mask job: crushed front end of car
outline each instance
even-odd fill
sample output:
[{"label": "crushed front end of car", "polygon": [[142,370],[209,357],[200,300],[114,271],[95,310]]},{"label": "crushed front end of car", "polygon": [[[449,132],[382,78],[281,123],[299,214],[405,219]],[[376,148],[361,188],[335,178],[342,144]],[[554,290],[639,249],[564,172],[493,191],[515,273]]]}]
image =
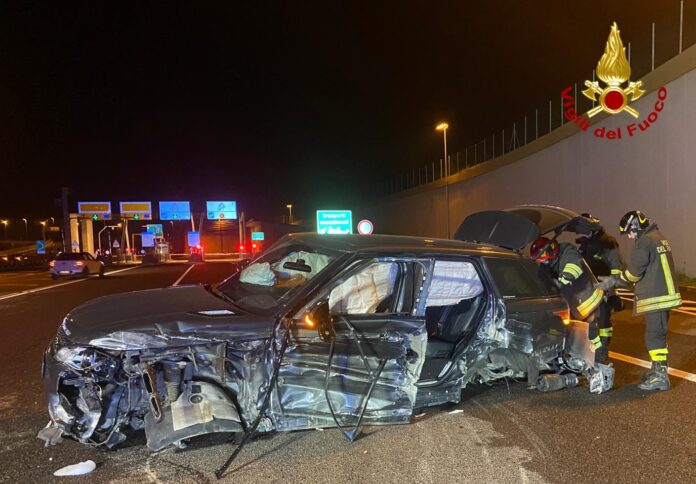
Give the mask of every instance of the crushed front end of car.
[{"label": "crushed front end of car", "polygon": [[[176,338],[121,331],[92,341],[88,345],[73,343],[65,320],[55,338],[45,351],[42,374],[51,422],[37,436],[48,444],[58,443],[63,435],[88,445],[112,447],[126,440],[126,430],[144,430],[149,450],[157,451],[174,444],[182,446],[185,439],[205,434],[221,432],[243,432],[247,422],[256,418],[256,404],[263,384],[268,378],[266,367],[268,340],[222,341],[193,336]],[[244,409],[241,416],[237,408]],[[229,396],[235,395],[237,403]]]}]

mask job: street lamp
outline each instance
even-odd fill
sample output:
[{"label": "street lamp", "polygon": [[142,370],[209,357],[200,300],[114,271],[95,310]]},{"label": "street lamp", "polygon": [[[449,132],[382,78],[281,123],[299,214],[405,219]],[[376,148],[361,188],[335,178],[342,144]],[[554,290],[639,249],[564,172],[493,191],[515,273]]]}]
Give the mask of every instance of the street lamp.
[{"label": "street lamp", "polygon": [[293,205],[291,204],[287,204],[286,207],[289,211],[289,224],[292,224],[293,220],[292,211]]},{"label": "street lamp", "polygon": [[20,219],[24,222],[25,226],[25,236],[28,237],[28,222],[26,218],[25,218]]},{"label": "street lamp", "polygon": [[449,163],[448,164],[447,146],[447,131],[449,127],[448,123],[442,122],[436,126],[436,131],[443,131],[444,162],[445,166],[445,193],[446,215],[446,238],[450,238],[449,194],[448,191]]},{"label": "street lamp", "polygon": [[41,224],[42,228],[42,239],[45,243],[46,238],[45,235],[45,230],[47,222],[48,221],[40,221],[39,223]]},{"label": "street lamp", "polygon": [[4,238],[7,239],[8,239],[7,231],[7,227],[9,223],[9,220],[2,220],[1,223],[3,224],[4,234]]}]

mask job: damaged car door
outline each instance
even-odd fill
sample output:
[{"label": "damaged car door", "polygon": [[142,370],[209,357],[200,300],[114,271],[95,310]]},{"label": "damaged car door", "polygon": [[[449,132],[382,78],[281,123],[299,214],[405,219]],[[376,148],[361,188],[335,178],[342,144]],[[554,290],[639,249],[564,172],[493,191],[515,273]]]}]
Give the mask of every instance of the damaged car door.
[{"label": "damaged car door", "polygon": [[413,411],[417,389],[416,384],[424,361],[427,341],[424,315],[418,313],[419,299],[429,261],[376,257],[357,261],[327,284],[314,299],[301,309],[291,324],[291,338],[280,368],[277,385],[277,429],[291,429],[339,426],[350,440],[354,439],[361,423],[407,423]]}]

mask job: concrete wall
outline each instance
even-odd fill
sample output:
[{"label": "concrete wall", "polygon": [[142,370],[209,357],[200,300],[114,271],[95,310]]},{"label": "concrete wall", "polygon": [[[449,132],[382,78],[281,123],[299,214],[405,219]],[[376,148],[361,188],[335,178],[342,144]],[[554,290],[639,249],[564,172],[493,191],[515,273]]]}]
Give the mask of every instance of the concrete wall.
[{"label": "concrete wall", "polygon": [[[637,121],[625,113],[593,120],[590,132],[582,132],[571,123],[505,156],[459,173],[450,177],[450,222],[452,234],[463,218],[473,212],[530,203],[558,205],[598,216],[609,231],[617,234],[620,217],[629,209],[640,209],[657,222],[671,243],[678,271],[696,275],[696,173],[696,49],[691,48],[644,78],[643,82],[650,92],[632,105],[640,112],[640,122],[653,110],[659,86],[667,86],[665,107],[649,130],[627,137],[626,126]],[[445,210],[443,180],[433,183],[382,199],[363,211],[375,222],[376,232],[445,237]],[[623,140],[597,139],[591,131],[599,127],[622,128]],[[624,240],[621,245],[626,255],[629,251],[629,241]]]}]

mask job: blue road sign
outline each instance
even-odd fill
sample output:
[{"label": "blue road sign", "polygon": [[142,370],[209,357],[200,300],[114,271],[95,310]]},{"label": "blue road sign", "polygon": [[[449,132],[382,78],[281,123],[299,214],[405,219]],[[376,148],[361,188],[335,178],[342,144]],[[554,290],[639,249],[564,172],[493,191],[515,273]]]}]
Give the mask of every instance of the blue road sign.
[{"label": "blue road sign", "polygon": [[207,215],[207,220],[214,220],[237,219],[237,212],[236,201],[206,201]]},{"label": "blue road sign", "polygon": [[189,247],[193,247],[200,244],[200,232],[193,232],[189,231],[187,237],[188,245]]},{"label": "blue road sign", "polygon": [[190,203],[187,201],[159,201],[159,216],[160,220],[169,221],[184,220],[188,220],[191,218]]},{"label": "blue road sign", "polygon": [[149,232],[142,232],[141,234],[142,242],[142,246],[143,248],[148,247],[154,247],[155,245],[154,239],[155,235],[153,233]]},{"label": "blue road sign", "polygon": [[43,240],[37,240],[36,243],[36,253],[42,255],[44,255],[46,253],[45,246],[45,241]]},{"label": "blue road sign", "polygon": [[265,233],[263,232],[253,232],[252,230],[251,235],[251,240],[256,241],[263,241],[265,238]]},{"label": "blue road sign", "polygon": [[353,234],[352,217],[352,210],[317,210],[317,232],[320,234]]},{"label": "blue road sign", "polygon": [[161,224],[147,224],[146,227],[146,231],[151,233],[158,237],[162,237],[163,235],[163,225]]}]

